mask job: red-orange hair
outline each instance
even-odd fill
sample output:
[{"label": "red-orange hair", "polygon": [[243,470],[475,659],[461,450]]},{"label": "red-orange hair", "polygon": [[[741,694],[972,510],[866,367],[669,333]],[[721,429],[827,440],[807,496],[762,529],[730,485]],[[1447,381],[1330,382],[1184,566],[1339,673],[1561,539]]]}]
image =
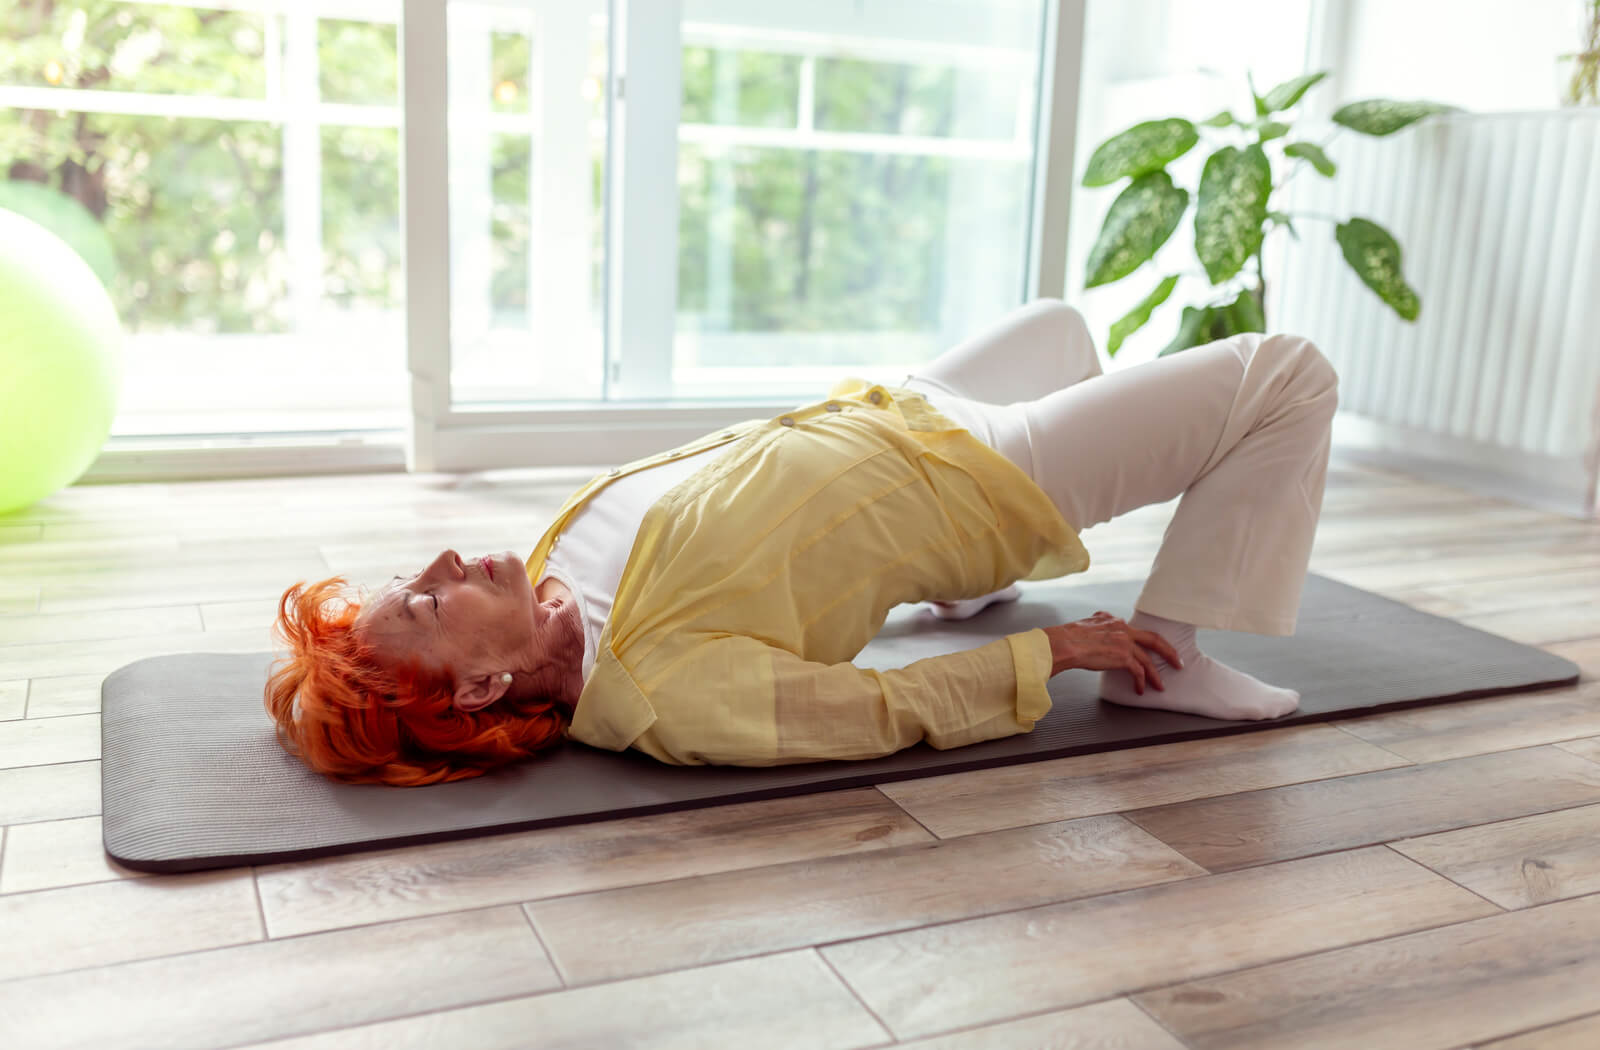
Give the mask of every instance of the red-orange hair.
[{"label": "red-orange hair", "polygon": [[529,756],[561,739],[564,723],[560,710],[551,702],[500,703],[471,713],[454,707],[454,686],[448,676],[413,663],[388,667],[353,628],[361,606],[339,577],[313,584],[295,583],[281,597],[275,631],[289,651],[275,666],[265,689],[265,706],[276,723],[279,742],[317,772],[348,782],[415,786],[470,778]]}]

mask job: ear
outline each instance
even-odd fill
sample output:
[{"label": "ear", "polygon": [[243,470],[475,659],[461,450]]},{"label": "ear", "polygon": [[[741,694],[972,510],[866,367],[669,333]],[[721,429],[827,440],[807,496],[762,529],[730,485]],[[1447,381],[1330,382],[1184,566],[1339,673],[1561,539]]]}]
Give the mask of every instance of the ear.
[{"label": "ear", "polygon": [[454,698],[454,706],[459,710],[467,712],[476,712],[496,702],[507,693],[509,686],[502,680],[500,675],[484,674],[462,679],[457,685]]}]

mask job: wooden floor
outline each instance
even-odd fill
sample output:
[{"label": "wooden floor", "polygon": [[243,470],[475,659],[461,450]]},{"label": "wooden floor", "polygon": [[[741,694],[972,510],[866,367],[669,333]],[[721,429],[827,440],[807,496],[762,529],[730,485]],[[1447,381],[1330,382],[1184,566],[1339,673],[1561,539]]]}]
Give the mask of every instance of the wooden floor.
[{"label": "wooden floor", "polygon": [[[1571,657],[1585,668],[1581,683],[1560,690],[809,796],[300,863],[170,877],[137,877],[106,862],[100,846],[99,681],[114,667],[158,652],[264,649],[274,599],[288,582],[338,572],[375,583],[452,545],[468,551],[529,547],[579,474],[515,473],[463,478],[388,476],[79,488],[0,524],[0,1047],[472,1047],[1125,1047],[1596,1048],[1600,1034],[1600,527],[1349,465],[1332,472],[1313,570]],[[1152,508],[1085,534],[1097,565],[1083,580],[1143,575],[1171,508]]]}]

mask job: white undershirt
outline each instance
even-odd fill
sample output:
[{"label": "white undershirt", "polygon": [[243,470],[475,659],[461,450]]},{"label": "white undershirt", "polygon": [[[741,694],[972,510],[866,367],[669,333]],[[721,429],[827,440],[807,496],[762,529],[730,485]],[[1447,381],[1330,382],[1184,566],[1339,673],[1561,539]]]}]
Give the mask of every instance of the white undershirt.
[{"label": "white undershirt", "polygon": [[584,632],[583,678],[587,682],[595,663],[600,635],[609,617],[633,543],[646,512],[669,491],[730,448],[725,444],[663,463],[616,479],[597,493],[571,518],[548,554],[540,581],[553,577],[572,591],[577,601]]}]

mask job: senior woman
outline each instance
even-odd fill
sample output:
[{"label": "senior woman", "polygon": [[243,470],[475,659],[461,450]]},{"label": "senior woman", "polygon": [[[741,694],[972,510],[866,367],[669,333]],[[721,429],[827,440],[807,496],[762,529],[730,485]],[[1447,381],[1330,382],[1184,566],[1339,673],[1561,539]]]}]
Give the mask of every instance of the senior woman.
[{"label": "senior woman", "polygon": [[[569,737],[600,749],[640,751],[666,763],[759,765],[882,756],[921,741],[943,749],[1027,731],[1050,709],[1047,679],[1072,667],[1100,671],[1100,696],[1114,703],[1229,719],[1269,719],[1294,711],[1300,697],[1211,659],[1197,648],[1195,628],[1292,635],[1322,498],[1338,381],[1332,366],[1305,338],[1242,335],[1105,376],[1080,315],[1059,302],[1041,301],[947,353],[894,389],[851,380],[823,400],[772,419],[751,421],[598,477],[571,497],[527,558],[511,552],[467,560],[448,550],[422,570],[360,600],[338,578],[287,590],[277,627],[288,648],[265,695],[283,744],[317,770],[340,779],[410,785],[474,776]],[[929,601],[936,616],[962,617],[1018,595],[1013,583],[1084,571],[1090,562],[1076,530],[1182,496],[1129,621],[1104,612],[883,672],[851,664],[897,604]]]}]

